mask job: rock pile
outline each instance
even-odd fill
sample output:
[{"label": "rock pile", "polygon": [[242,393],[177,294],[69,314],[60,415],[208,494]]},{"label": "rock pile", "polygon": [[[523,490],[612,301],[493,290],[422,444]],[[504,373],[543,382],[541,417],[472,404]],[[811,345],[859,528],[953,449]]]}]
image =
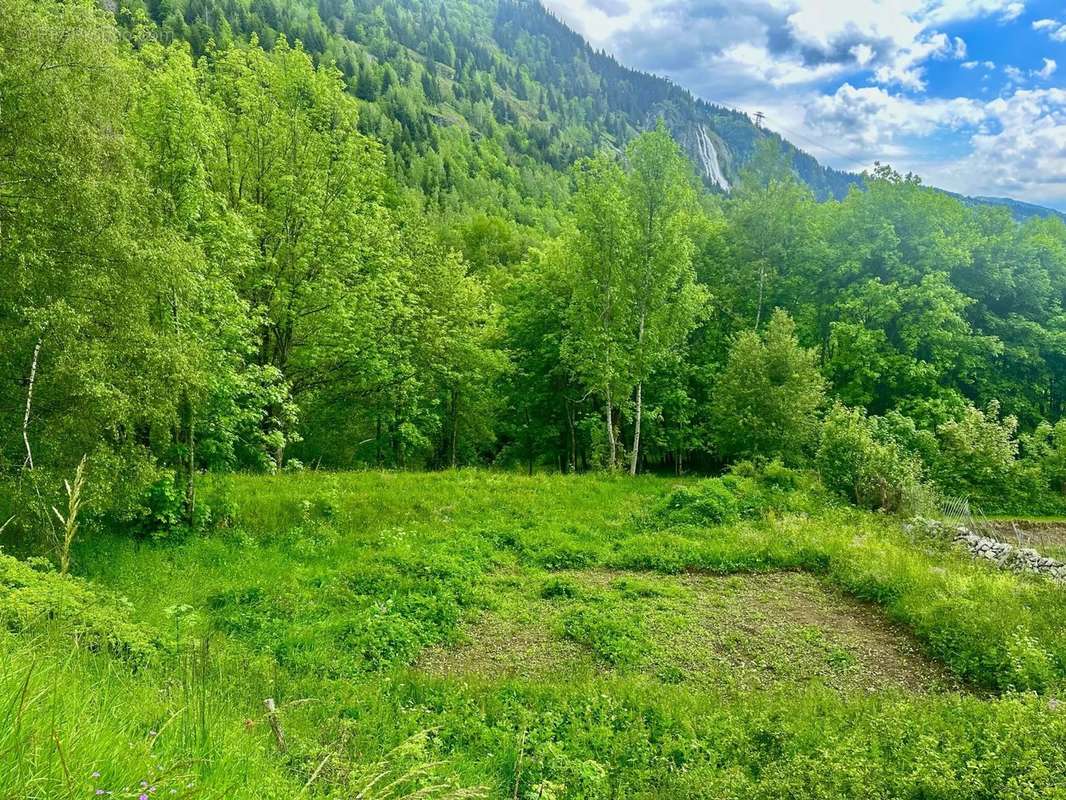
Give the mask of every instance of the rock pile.
[{"label": "rock pile", "polygon": [[918,518],[904,527],[909,532],[917,532],[939,538],[945,538],[949,535],[956,544],[966,547],[974,558],[986,559],[1001,568],[1021,572],[1039,574],[1056,581],[1066,583],[1066,564],[1044,556],[1034,549],[1016,546],[987,536],[983,536],[962,525],[953,530],[938,521]]}]

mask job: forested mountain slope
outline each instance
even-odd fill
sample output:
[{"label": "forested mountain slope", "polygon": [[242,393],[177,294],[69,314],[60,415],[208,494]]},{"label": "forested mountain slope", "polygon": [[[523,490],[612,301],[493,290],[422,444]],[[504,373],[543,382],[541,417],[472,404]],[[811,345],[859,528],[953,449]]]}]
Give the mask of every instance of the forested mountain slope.
[{"label": "forested mountain slope", "polygon": [[[818,199],[842,198],[862,177],[827,167],[774,132],[757,127],[746,114],[701,100],[665,78],[626,68],[608,53],[593,50],[586,41],[534,0],[117,0],[120,17],[131,21],[139,11],[147,13],[166,38],[187,39],[197,55],[210,45],[253,36],[269,50],[279,34],[301,42],[316,58],[337,64],[351,90],[369,107],[363,117],[364,130],[390,145],[398,175],[444,206],[470,206],[474,187],[486,210],[506,209],[521,220],[536,216],[529,206],[559,195],[555,172],[602,147],[617,148],[662,117],[709,187],[729,191],[761,139],[774,140]],[[967,198],[968,203],[1007,206],[1017,219],[1057,214],[1048,209],[1003,198]]]},{"label": "forested mountain slope", "polygon": [[746,115],[699,100],[670,81],[623,67],[612,56],[596,51],[534,0],[174,0],[119,0],[120,18],[134,20],[137,10],[146,12],[168,38],[186,38],[197,55],[211,44],[254,36],[269,49],[280,34],[301,41],[309,52],[340,67],[352,92],[364,101],[363,129],[390,145],[398,172],[430,198],[446,205],[459,194],[469,206],[472,184],[479,185],[482,202],[515,210],[528,201],[540,201],[555,193],[556,171],[603,147],[619,147],[662,117],[710,186],[729,190],[761,138],[775,138],[792,160],[795,170],[820,198],[842,197],[858,177],[826,168],[776,135],[756,127]]}]

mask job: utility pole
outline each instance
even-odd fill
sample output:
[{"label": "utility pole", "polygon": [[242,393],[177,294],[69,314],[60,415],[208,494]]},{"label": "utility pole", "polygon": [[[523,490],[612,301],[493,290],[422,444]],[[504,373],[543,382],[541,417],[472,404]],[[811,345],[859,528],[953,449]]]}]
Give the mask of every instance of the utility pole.
[{"label": "utility pole", "polygon": [[762,128],[762,125],[765,118],[765,114],[763,112],[759,111],[755,113],[755,126],[760,129]]}]

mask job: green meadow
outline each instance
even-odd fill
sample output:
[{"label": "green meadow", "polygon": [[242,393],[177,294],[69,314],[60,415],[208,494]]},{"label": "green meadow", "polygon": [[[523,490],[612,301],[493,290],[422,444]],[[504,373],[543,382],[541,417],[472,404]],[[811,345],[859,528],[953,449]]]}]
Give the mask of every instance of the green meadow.
[{"label": "green meadow", "polygon": [[1057,701],[1066,682],[1066,591],[1052,583],[993,570],[938,542],[909,537],[896,518],[844,508],[797,473],[700,480],[511,474],[468,470],[429,474],[371,472],[219,477],[202,492],[215,514],[211,530],[181,539],[98,535],[75,547],[70,577],[38,563],[1,556],[0,796],[13,798],[150,797],[832,798],[1066,797],[1066,710]]}]

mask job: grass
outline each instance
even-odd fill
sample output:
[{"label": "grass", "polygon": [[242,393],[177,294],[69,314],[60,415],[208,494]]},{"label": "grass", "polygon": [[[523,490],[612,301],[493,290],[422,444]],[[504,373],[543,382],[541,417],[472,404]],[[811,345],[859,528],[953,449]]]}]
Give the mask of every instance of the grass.
[{"label": "grass", "polygon": [[[228,477],[203,489],[220,525],[208,535],[158,543],[118,534],[87,536],[75,547],[69,579],[0,560],[0,659],[0,797],[86,797],[99,788],[138,798],[141,780],[182,797],[454,797],[481,794],[497,798],[1057,797],[1066,792],[1066,712],[1056,701],[1066,682],[1066,591],[1049,583],[994,571],[938,544],[908,539],[894,520],[835,507],[812,487],[767,486],[757,478],[722,485],[651,478],[532,476],[466,471],[443,474],[369,473]],[[265,697],[277,700],[287,748],[278,750],[262,710]],[[135,660],[106,643],[124,639],[147,644]]]}]

